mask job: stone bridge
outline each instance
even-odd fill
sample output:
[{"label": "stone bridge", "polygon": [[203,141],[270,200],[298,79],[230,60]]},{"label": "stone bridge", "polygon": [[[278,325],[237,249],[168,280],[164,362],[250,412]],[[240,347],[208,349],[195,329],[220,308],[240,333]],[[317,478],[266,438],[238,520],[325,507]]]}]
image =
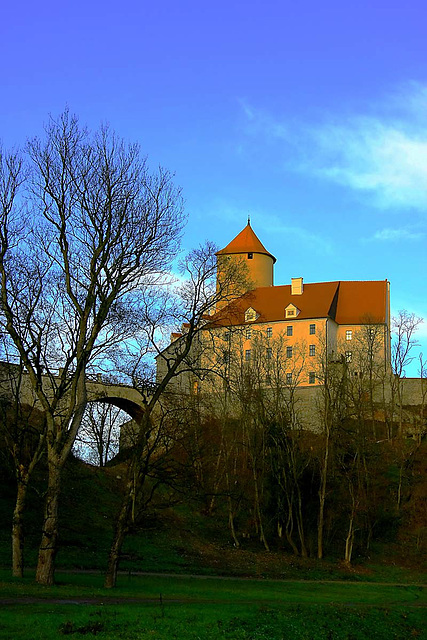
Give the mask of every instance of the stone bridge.
[{"label": "stone bridge", "polygon": [[[144,399],[142,395],[137,389],[123,384],[111,383],[102,379],[102,375],[90,376],[86,380],[88,398],[88,402],[99,402],[113,405],[123,410],[134,420],[139,423],[144,412]],[[8,399],[17,397],[17,388],[19,380],[19,400],[21,404],[37,408],[39,402],[34,393],[28,374],[24,374],[20,379],[19,367],[14,364],[0,362],[0,396]],[[42,379],[43,388],[49,393],[49,388],[59,382],[59,378],[51,377],[45,375]]]}]

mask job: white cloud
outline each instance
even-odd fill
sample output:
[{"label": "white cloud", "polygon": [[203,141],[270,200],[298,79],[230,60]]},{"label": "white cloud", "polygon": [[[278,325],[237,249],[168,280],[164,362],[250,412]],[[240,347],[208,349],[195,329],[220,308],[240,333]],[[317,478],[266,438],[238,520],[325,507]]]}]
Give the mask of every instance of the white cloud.
[{"label": "white cloud", "polygon": [[425,233],[412,231],[404,228],[395,229],[391,228],[386,228],[376,232],[369,240],[390,241],[413,240],[419,240],[425,237]]},{"label": "white cloud", "polygon": [[330,113],[313,123],[295,122],[282,122],[269,114],[245,103],[241,103],[246,119],[246,134],[252,136],[262,135],[265,140],[275,140],[284,145],[283,155],[289,157],[290,146],[292,150],[292,162],[287,163],[286,168],[313,174],[347,187],[355,191],[369,195],[370,202],[383,209],[427,210],[427,87],[418,83],[409,83],[387,96],[382,102],[366,106],[366,114],[354,114],[348,117]]},{"label": "white cloud", "polygon": [[317,147],[313,168],[315,172],[329,179],[358,191],[369,192],[377,206],[384,208],[404,208],[427,209],[427,122],[416,131],[407,131],[405,122],[383,122],[377,118],[364,118],[356,117],[343,124],[335,124],[325,125],[311,132]]}]

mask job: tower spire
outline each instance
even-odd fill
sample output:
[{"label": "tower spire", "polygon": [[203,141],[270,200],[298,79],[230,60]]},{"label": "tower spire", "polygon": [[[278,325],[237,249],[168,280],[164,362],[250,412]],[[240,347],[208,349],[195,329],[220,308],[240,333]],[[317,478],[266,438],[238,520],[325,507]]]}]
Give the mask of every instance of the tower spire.
[{"label": "tower spire", "polygon": [[245,290],[261,287],[268,287],[273,286],[273,268],[276,261],[275,257],[267,251],[255,233],[250,225],[250,217],[248,214],[248,224],[244,228],[227,246],[216,253],[218,259],[217,282],[221,280],[222,274],[224,274],[229,260],[233,258],[240,264],[246,265],[247,270],[248,282],[243,284]]}]

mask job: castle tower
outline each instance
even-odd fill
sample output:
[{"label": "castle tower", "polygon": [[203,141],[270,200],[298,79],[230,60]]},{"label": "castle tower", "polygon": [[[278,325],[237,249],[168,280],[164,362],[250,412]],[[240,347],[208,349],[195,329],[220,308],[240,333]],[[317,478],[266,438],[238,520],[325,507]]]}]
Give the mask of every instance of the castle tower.
[{"label": "castle tower", "polygon": [[252,229],[248,218],[248,223],[244,229],[223,249],[217,252],[217,288],[224,272],[224,267],[230,259],[235,260],[243,265],[243,270],[248,283],[242,289],[241,293],[260,287],[268,287],[273,286],[273,275],[274,265],[276,258],[267,251]]}]

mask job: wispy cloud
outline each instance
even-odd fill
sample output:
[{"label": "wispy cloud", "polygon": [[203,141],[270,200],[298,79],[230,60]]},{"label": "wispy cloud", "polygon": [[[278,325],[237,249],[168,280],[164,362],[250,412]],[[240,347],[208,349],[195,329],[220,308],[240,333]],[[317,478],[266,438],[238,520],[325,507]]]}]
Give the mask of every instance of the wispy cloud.
[{"label": "wispy cloud", "polygon": [[427,86],[411,83],[389,95],[380,103],[366,106],[365,114],[355,113],[349,116],[343,116],[338,113],[324,115],[316,122],[293,122],[291,126],[252,106],[241,103],[246,117],[248,134],[256,135],[262,132],[264,137],[282,142],[288,151],[291,144],[294,156],[292,165],[288,163],[287,168],[313,174],[361,193],[369,194],[370,202],[382,209],[409,209],[427,211]]},{"label": "wispy cloud", "polygon": [[408,240],[419,240],[424,238],[426,234],[424,232],[420,232],[412,231],[408,229],[404,228],[385,228],[378,231],[372,236],[367,240],[373,241],[377,241],[390,242]]},{"label": "wispy cloud", "polygon": [[[377,118],[356,117],[343,124],[329,124],[312,131],[313,138],[317,144],[318,155],[314,159],[312,167],[319,175],[358,191],[368,192],[374,196],[375,204],[382,208],[405,208],[423,209],[427,208],[427,121],[425,128],[415,131],[407,131],[403,122],[382,122]],[[316,166],[320,160],[322,166]]]},{"label": "wispy cloud", "polygon": [[302,227],[284,224],[280,217],[274,214],[252,208],[250,209],[244,209],[240,207],[232,206],[228,203],[217,201],[211,205],[212,217],[217,221],[222,220],[229,230],[231,226],[236,229],[236,235],[246,224],[249,216],[251,221],[251,225],[256,233],[262,229],[262,241],[269,251],[273,251],[273,245],[280,243],[282,247],[284,243],[290,244],[302,245],[309,249],[316,254],[323,255],[331,254],[333,250],[333,246],[329,239],[321,236],[319,233],[312,233]]},{"label": "wispy cloud", "polygon": [[276,218],[262,215],[262,229],[276,239],[281,238],[288,244],[298,246],[303,246],[307,249],[321,255],[327,255],[331,254],[333,250],[333,246],[329,240],[316,233],[312,233],[301,227],[284,225]]},{"label": "wispy cloud", "polygon": [[246,131],[251,134],[261,134],[272,139],[278,139],[286,140],[290,139],[292,128],[289,123],[286,123],[279,120],[267,111],[254,106],[250,104],[244,99],[239,99],[238,101],[246,118]]}]

